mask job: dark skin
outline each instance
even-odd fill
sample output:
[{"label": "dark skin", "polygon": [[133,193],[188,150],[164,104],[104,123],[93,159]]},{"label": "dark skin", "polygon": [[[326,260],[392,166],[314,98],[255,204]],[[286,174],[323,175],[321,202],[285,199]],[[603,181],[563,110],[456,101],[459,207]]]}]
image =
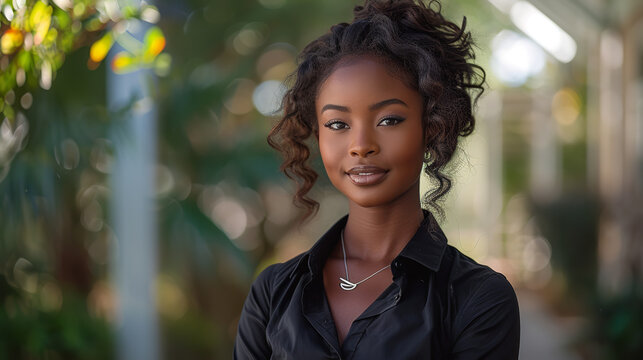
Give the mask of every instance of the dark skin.
[{"label": "dark skin", "polygon": [[[394,75],[383,60],[371,56],[362,56],[341,61],[321,87],[316,102],[319,147],[326,171],[333,185],[349,199],[349,215],[344,235],[350,281],[358,282],[391,263],[413,236],[423,219],[419,195],[420,177],[426,141],[422,123],[422,96]],[[339,287],[339,277],[346,277],[341,243],[339,241],[323,268],[325,290],[341,345],[354,320],[370,306],[393,281],[390,267],[348,292]]]}]

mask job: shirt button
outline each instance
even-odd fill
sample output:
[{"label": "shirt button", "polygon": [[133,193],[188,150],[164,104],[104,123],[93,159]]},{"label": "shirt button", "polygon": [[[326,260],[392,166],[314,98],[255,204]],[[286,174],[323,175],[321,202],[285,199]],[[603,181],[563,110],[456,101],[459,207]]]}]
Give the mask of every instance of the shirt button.
[{"label": "shirt button", "polygon": [[400,296],[399,294],[398,294],[394,296],[394,300],[397,301],[399,300]]},{"label": "shirt button", "polygon": [[399,268],[400,266],[400,262],[397,260],[395,260],[393,264],[394,267]]}]

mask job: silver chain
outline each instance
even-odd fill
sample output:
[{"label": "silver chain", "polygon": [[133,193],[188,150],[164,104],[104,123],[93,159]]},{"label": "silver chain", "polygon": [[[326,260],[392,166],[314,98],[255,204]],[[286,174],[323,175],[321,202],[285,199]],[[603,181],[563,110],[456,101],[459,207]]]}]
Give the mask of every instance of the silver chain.
[{"label": "silver chain", "polygon": [[366,281],[391,266],[390,264],[380,269],[374,273],[362,280],[356,283],[349,282],[349,276],[346,257],[346,254],[343,235],[344,231],[342,229],[341,236],[341,240],[343,255],[345,269],[346,273],[346,279],[340,277],[340,287],[344,290],[349,291],[354,289],[360,284]]}]

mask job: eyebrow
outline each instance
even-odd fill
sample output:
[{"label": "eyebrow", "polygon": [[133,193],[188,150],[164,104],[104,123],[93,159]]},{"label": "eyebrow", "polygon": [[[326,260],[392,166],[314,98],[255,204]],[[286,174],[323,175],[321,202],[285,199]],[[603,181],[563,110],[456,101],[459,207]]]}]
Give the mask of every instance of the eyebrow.
[{"label": "eyebrow", "polygon": [[344,106],[336,105],[332,104],[328,104],[324,106],[323,106],[321,110],[321,114],[322,113],[327,110],[335,110],[343,112],[350,112],[350,110],[348,107]]},{"label": "eyebrow", "polygon": [[[399,104],[408,107],[406,103],[399,99],[395,98],[384,100],[369,106],[369,110],[374,111],[382,108],[388,105],[395,104]],[[338,105],[332,104],[327,104],[322,107],[321,112],[322,113],[327,110],[335,110],[343,112],[350,112],[350,108],[345,106]]]}]

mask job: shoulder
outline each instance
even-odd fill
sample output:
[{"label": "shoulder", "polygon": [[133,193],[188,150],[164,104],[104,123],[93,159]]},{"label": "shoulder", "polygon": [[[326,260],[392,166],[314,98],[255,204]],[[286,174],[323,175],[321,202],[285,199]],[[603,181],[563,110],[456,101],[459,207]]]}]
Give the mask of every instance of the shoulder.
[{"label": "shoulder", "polygon": [[275,305],[279,303],[279,296],[283,296],[282,287],[292,285],[293,281],[287,282],[294,270],[304,257],[305,253],[286,262],[269,265],[261,271],[252,284],[244,305],[239,321],[234,353],[235,358],[251,359],[268,358],[272,352],[271,347],[267,340],[267,328],[275,311]]},{"label": "shoulder", "polygon": [[514,359],[518,357],[518,353],[520,333],[520,319],[517,299],[514,289],[505,276],[484,265],[478,263],[449,245],[443,264],[451,263],[440,270],[448,273],[449,283],[450,302],[453,306],[451,334],[453,342],[453,349],[454,358],[470,358],[476,354],[485,354],[484,358],[496,359]]},{"label": "shoulder", "polygon": [[484,322],[478,326],[487,326],[502,327],[514,332],[519,330],[519,311],[517,299],[514,289],[505,276],[485,265],[480,264],[450,245],[445,254],[445,263],[451,263],[446,267],[439,270],[448,272],[450,292],[456,305],[454,328],[455,335],[470,328],[474,322]]},{"label": "shoulder", "polygon": [[300,264],[301,260],[305,258],[306,253],[302,253],[294,258],[285,262],[272,264],[268,266],[260,272],[252,283],[251,287],[245,302],[243,314],[255,314],[257,318],[263,318],[265,322],[269,318],[275,303],[275,294],[283,294],[283,290],[288,287],[292,287],[297,281],[291,275]]},{"label": "shoulder", "polygon": [[265,293],[270,293],[274,288],[292,280],[293,274],[295,274],[297,269],[303,266],[306,266],[307,252],[304,252],[285,262],[271,264],[261,271],[253,282],[252,287],[254,289],[262,289]]},{"label": "shoulder", "polygon": [[515,298],[515,293],[511,285],[504,275],[496,271],[485,265],[481,264],[464,254],[454,247],[449,245],[446,250],[440,272],[445,272],[444,275],[448,277],[450,286],[453,286],[455,295],[462,300],[469,299],[477,294],[488,292],[499,292],[504,296]]},{"label": "shoulder", "polygon": [[460,283],[480,282],[486,278],[491,276],[500,274],[489,267],[489,266],[479,263],[463,253],[455,247],[448,245],[446,249],[444,257],[440,271],[448,271],[451,282]]}]

